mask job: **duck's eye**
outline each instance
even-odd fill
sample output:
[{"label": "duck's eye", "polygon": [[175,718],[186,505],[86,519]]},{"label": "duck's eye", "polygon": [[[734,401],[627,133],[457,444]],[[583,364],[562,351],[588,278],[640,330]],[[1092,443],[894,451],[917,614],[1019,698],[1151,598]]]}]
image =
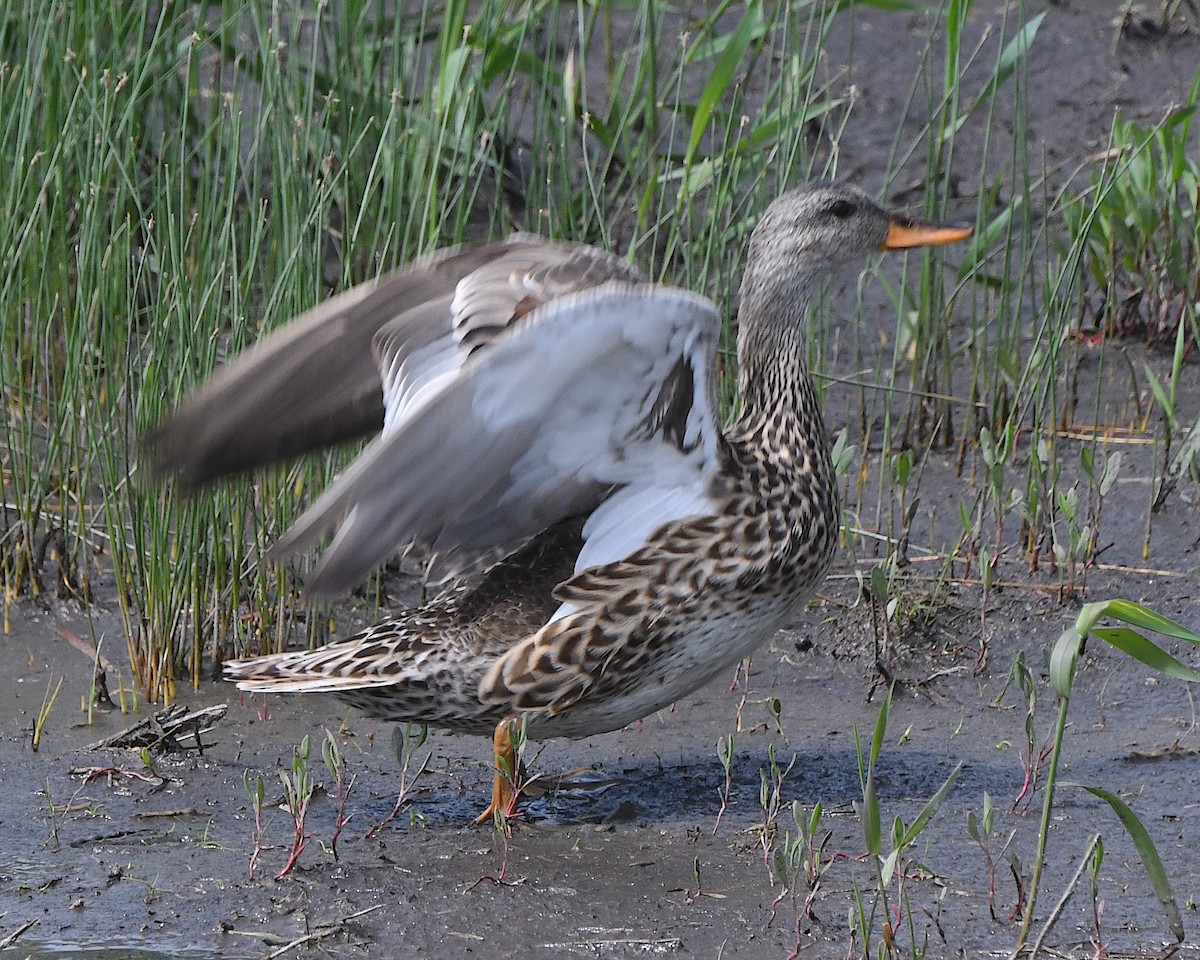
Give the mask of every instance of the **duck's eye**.
[{"label": "duck's eye", "polygon": [[828,212],[840,219],[845,219],[849,217],[854,213],[856,209],[854,204],[844,199],[838,199],[829,206]]}]

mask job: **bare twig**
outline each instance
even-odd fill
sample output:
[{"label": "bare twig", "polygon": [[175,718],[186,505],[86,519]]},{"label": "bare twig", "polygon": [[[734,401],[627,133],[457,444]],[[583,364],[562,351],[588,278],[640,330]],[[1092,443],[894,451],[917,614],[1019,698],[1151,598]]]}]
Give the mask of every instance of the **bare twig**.
[{"label": "bare twig", "polygon": [[192,807],[177,809],[139,812],[134,814],[134,819],[142,819],[165,818],[180,816],[191,816],[200,815],[200,811]]},{"label": "bare twig", "polygon": [[21,925],[14,932],[0,940],[0,949],[4,949],[10,946],[25,933],[30,929],[40,923],[40,918],[34,918]]},{"label": "bare twig", "polygon": [[289,951],[303,945],[319,941],[343,930],[348,922],[380,909],[383,905],[375,905],[342,918],[332,923],[319,926],[313,931],[305,936],[294,940],[274,951],[268,955],[268,960],[274,960]]},{"label": "bare twig", "polygon": [[176,704],[126,728],[114,735],[92,744],[86,749],[93,750],[116,748],[124,748],[177,751],[186,749],[182,743],[190,739],[195,739],[195,749],[203,754],[203,746],[199,736],[210,731],[224,718],[228,708],[226,704],[218,704],[197,710],[189,710],[181,705]]},{"label": "bare twig", "polygon": [[1076,871],[1068,883],[1062,895],[1048,916],[1043,928],[1033,946],[1030,954],[1030,958],[1036,958],[1042,947],[1044,941],[1057,921],[1070,898],[1078,886],[1080,880],[1090,864],[1100,838],[1100,834],[1093,834]]}]

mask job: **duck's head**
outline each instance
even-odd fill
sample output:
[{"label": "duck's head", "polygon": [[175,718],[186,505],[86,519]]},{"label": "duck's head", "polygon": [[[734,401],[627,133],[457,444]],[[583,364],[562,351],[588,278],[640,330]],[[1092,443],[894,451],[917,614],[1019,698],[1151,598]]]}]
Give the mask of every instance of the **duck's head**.
[{"label": "duck's head", "polygon": [[925,222],[886,210],[861,191],[842,184],[818,182],[787,192],[772,202],[751,236],[746,279],[759,283],[769,282],[808,285],[845,267],[862,263],[872,252],[951,243],[964,239],[972,233],[971,226]]}]

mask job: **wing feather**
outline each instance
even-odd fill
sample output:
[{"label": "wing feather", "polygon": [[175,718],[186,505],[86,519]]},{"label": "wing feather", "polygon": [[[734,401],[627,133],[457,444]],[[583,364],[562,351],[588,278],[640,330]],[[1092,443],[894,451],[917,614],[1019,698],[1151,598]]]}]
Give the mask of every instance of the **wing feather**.
[{"label": "wing feather", "polygon": [[[394,378],[388,395],[389,431],[376,440],[278,543],[273,553],[288,554],[307,548],[340,522],[337,533],[307,585],[312,594],[329,595],[349,588],[382,559],[406,544],[420,542],[437,551],[484,551],[531,536],[559,519],[594,509],[616,486],[658,490],[636,504],[647,513],[642,530],[696,510],[707,474],[715,467],[718,441],[710,377],[720,322],[712,302],[688,292],[654,285],[609,282],[594,289],[558,297],[528,314],[517,328],[470,356],[457,373],[445,376],[416,404]],[[611,509],[593,527],[605,557],[615,548],[622,511]],[[382,367],[391,363],[383,343]],[[658,496],[658,515],[648,503]]]},{"label": "wing feather", "polygon": [[[518,233],[504,242],[446,249],[333,297],[265,337],[223,369],[167,419],[141,437],[141,448],[153,471],[176,476],[185,487],[196,488],[217,478],[374,434],[425,400],[445,377],[456,375],[468,355],[486,348],[535,307],[564,291],[594,285],[608,278],[637,279],[636,270],[620,259],[591,248]],[[385,414],[381,374],[392,399]],[[389,359],[386,365],[377,361],[381,349]]]},{"label": "wing feather", "polygon": [[221,370],[167,419],[143,436],[140,444],[152,470],[177,476],[183,485],[192,489],[218,478],[375,433],[383,424],[384,412],[378,372],[371,351],[372,340],[381,327],[404,315],[411,335],[425,341],[449,335],[449,318],[443,308],[439,316],[420,307],[451,297],[459,281],[506,251],[505,243],[444,250],[374,281],[366,282],[328,300],[263,339]]}]

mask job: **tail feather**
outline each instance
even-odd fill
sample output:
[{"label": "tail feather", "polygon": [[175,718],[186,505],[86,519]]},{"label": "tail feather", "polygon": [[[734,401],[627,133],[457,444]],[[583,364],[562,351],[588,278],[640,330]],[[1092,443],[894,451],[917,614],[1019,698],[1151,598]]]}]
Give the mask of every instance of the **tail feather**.
[{"label": "tail feather", "polygon": [[236,682],[238,689],[252,692],[273,693],[295,693],[340,692],[397,685],[397,676],[367,675],[333,675],[308,669],[301,656],[294,653],[227,662],[224,666],[226,679]]}]

